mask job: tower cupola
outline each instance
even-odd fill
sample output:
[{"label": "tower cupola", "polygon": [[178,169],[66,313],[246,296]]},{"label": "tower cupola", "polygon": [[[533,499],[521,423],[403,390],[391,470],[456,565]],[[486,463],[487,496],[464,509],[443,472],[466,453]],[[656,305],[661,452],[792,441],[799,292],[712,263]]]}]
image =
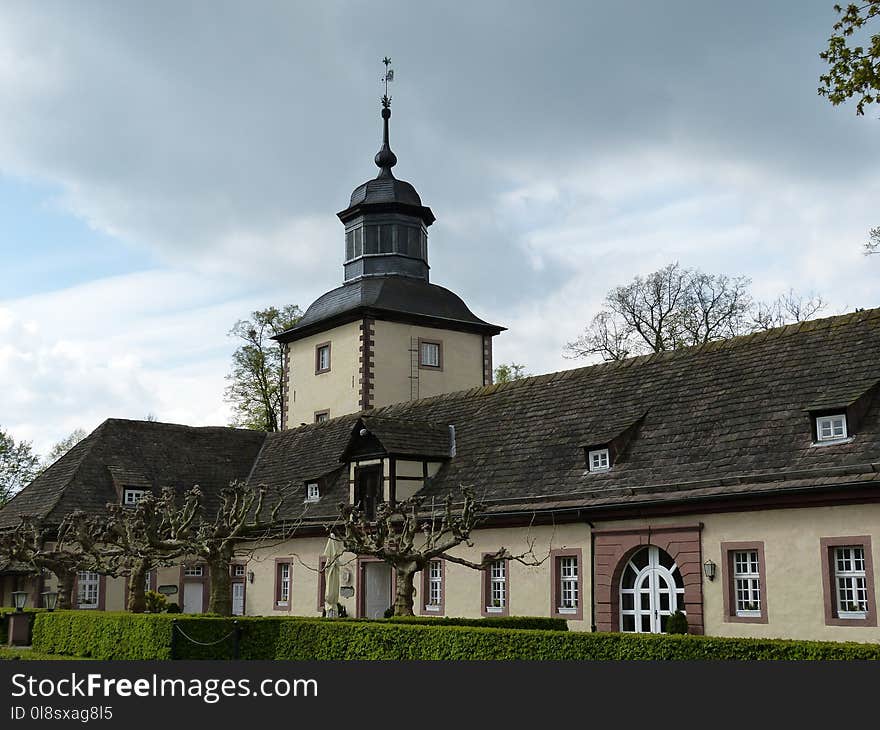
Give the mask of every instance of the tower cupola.
[{"label": "tower cupola", "polygon": [[427,228],[436,220],[430,208],[423,205],[415,188],[408,182],[396,179],[391,169],[397,164],[397,157],[391,148],[389,126],[391,114],[391,100],[386,91],[382,99],[381,115],[383,122],[382,144],[374,159],[379,171],[376,177],[358,186],[352,193],[349,207],[337,214],[345,227],[344,281],[349,282],[368,277],[402,276],[428,281]]}]

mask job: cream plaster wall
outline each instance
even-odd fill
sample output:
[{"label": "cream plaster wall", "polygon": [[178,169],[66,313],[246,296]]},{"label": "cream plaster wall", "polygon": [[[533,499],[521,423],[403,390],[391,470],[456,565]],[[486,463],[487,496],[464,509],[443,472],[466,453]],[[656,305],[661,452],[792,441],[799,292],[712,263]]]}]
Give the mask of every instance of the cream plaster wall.
[{"label": "cream plaster wall", "polygon": [[[873,642],[880,641],[880,628],[859,626],[825,626],[825,618],[820,538],[871,535],[875,578],[875,607],[880,599],[880,575],[880,504],[868,504],[707,514],[676,517],[595,523],[598,529],[704,523],[701,539],[703,561],[710,559],[717,565],[715,580],[710,581],[703,576],[704,629],[707,635]],[[762,588],[769,616],[767,624],[725,622],[723,603],[724,590],[721,543],[743,541],[764,541],[766,585]]]},{"label": "cream plaster wall", "polygon": [[[289,351],[289,383],[287,404],[288,412],[287,426],[291,428],[314,421],[315,412],[329,410],[331,418],[360,410],[359,405],[359,376],[360,320],[290,343]],[[315,347],[324,342],[331,342],[331,368],[329,372],[315,374]]]},{"label": "cream plaster wall", "polygon": [[[418,376],[417,398],[422,398],[483,385],[483,356],[481,335],[393,322],[376,321],[374,327],[374,378],[373,405],[377,407],[412,400],[411,375]],[[442,371],[422,369],[413,366],[414,355],[411,351],[412,343],[419,338],[442,341]]]}]

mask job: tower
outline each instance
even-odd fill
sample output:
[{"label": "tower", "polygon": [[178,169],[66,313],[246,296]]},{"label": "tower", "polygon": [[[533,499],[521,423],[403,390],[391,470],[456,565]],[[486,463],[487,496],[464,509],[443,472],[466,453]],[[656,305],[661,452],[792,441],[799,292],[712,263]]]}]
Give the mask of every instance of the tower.
[{"label": "tower", "polygon": [[374,159],[379,175],[354,189],[348,207],[337,215],[345,227],[344,284],[322,295],[310,306],[298,324],[275,338],[285,346],[283,429],[366,409],[488,384],[492,378],[492,337],[505,329],[477,318],[455,293],[429,282],[428,229],[436,219],[410,183],[396,178],[392,171],[398,161],[390,145],[390,96],[382,97],[383,144]]}]

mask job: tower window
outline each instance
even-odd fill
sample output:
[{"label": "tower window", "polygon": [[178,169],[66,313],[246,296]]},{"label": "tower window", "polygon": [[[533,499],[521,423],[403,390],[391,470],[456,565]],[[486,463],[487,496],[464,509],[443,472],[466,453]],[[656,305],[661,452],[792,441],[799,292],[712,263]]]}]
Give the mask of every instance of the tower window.
[{"label": "tower window", "polygon": [[379,237],[378,226],[374,225],[365,226],[365,231],[364,254],[374,254],[378,253],[379,243]]},{"label": "tower window", "polygon": [[425,340],[419,339],[419,363],[421,368],[435,369],[439,370],[442,369],[442,342],[431,340]]},{"label": "tower window", "polygon": [[393,244],[394,226],[390,225],[383,225],[379,227],[379,253],[391,253],[393,250]]},{"label": "tower window", "polygon": [[329,342],[318,344],[316,348],[315,373],[318,374],[328,372],[331,368],[330,353],[331,355],[331,346]]},{"label": "tower window", "polygon": [[846,418],[846,414],[834,414],[836,415],[818,417],[816,420],[816,431],[817,441],[831,441],[844,439],[848,437]]}]

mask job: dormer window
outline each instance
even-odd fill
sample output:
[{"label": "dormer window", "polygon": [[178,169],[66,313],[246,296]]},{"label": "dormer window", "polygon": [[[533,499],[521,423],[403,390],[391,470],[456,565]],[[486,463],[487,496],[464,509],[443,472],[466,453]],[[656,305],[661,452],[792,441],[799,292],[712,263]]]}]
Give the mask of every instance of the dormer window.
[{"label": "dormer window", "polygon": [[590,472],[605,471],[610,470],[610,458],[609,449],[605,448],[588,451],[588,464]]},{"label": "dormer window", "polygon": [[821,442],[836,441],[848,438],[846,415],[841,413],[827,416],[816,417],[816,433],[817,441]]},{"label": "dormer window", "polygon": [[318,483],[308,483],[306,486],[306,497],[305,502],[311,503],[319,501],[320,497],[320,491]]},{"label": "dormer window", "polygon": [[132,507],[136,506],[146,493],[146,490],[140,489],[125,489],[123,495],[123,505],[127,507]]}]

